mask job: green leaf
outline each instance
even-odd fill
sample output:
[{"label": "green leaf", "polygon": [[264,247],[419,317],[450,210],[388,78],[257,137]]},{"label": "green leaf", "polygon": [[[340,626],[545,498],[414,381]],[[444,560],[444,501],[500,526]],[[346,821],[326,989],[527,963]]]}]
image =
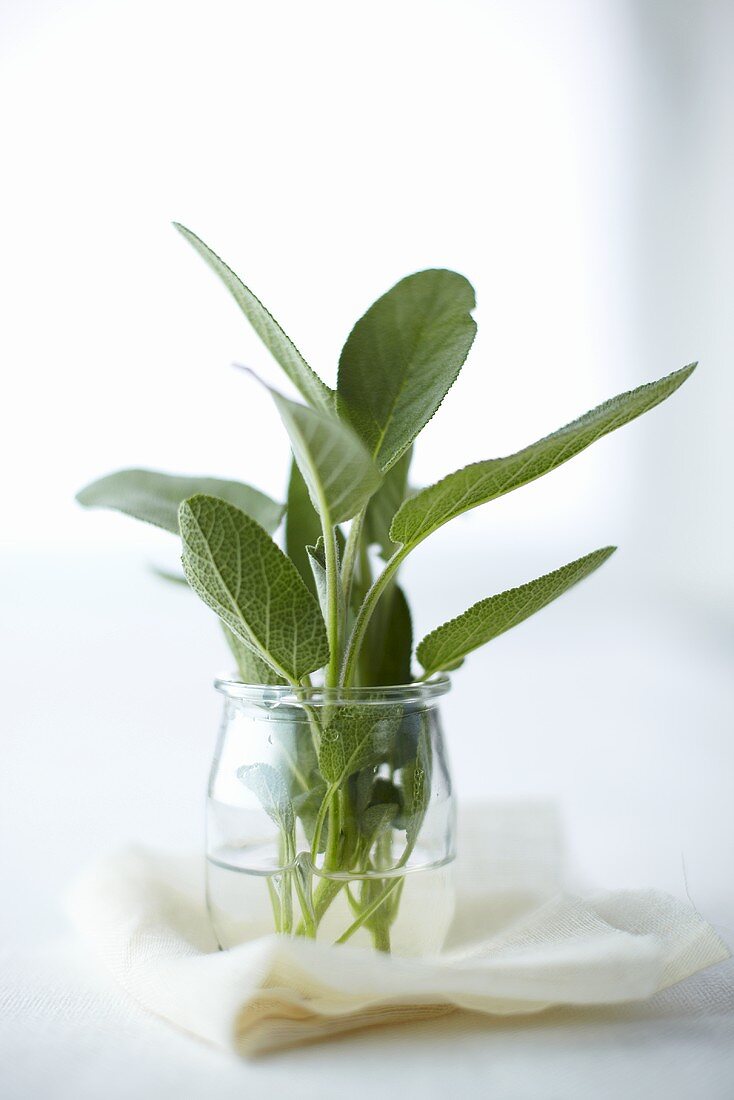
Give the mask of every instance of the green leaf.
[{"label": "green leaf", "polygon": [[328,662],[329,652],[324,623],[316,600],[305,586],[292,562],[256,522],[232,505],[208,496],[198,495],[182,503],[179,514],[183,549],[183,567],[190,585],[244,644],[249,646],[280,675],[294,683]]},{"label": "green leaf", "polygon": [[549,436],[510,456],[478,462],[449,475],[437,483],[420,491],[402,505],[393,521],[390,532],[391,540],[411,549],[441,526],[460,514],[509,492],[534,480],[556,468],[608,433],[648,411],[666,399],[690,376],[696,365],[692,364],[663,378],[612,398]]},{"label": "green leaf", "polygon": [[293,807],[284,778],[280,772],[269,764],[257,763],[257,764],[240,767],[237,772],[238,779],[257,796],[264,810],[286,837],[292,840],[295,826],[295,819]]},{"label": "green leaf", "polygon": [[[316,588],[317,597],[324,617],[328,616],[328,600],[327,569],[323,536],[319,536],[315,545],[306,547]],[[343,600],[343,590],[340,584],[337,590],[339,619],[344,614]],[[337,541],[337,569],[339,566],[339,546]]]},{"label": "green leaf", "polygon": [[379,777],[375,778],[373,769],[365,769],[350,779],[350,789],[353,793],[351,799],[356,827],[368,843],[368,849],[386,829],[390,827],[400,813],[402,805],[402,792],[392,781]]},{"label": "green leaf", "polygon": [[473,287],[463,276],[451,271],[438,269],[419,272],[405,278],[374,303],[351,331],[340,357],[337,392],[340,414],[349,419],[368,447],[382,472],[395,464],[437,410],[464,363],[476,333],[476,325],[470,314],[476,303]]},{"label": "green leaf", "polygon": [[428,674],[451,667],[469,653],[523,621],[543,608],[587,576],[607,560],[616,548],[604,547],[537,579],[478,602],[461,615],[440,626],[426,636],[418,646],[417,657]]},{"label": "green leaf", "polygon": [[389,829],[400,813],[400,807],[397,803],[375,804],[366,808],[360,819],[359,824],[360,831],[367,840],[369,847],[385,832]]},{"label": "green leaf", "polygon": [[366,768],[350,779],[350,790],[354,807],[358,814],[362,813],[371,805],[395,804],[400,805],[402,801],[402,796],[400,790],[391,780],[375,775],[374,768]]},{"label": "green leaf", "polygon": [[403,804],[400,816],[397,820],[397,827],[406,829],[407,850],[412,850],[416,842],[426,814],[430,800],[432,768],[432,750],[429,723],[431,719],[425,711],[421,716],[421,727],[417,742],[415,755],[401,769],[403,796]]},{"label": "green leaf", "polygon": [[366,633],[360,660],[360,682],[362,686],[381,686],[405,684],[411,682],[412,625],[409,607],[404,592],[395,584],[383,597],[377,606]]},{"label": "green leaf", "polygon": [[308,588],[316,594],[311,564],[306,546],[315,545],[321,533],[321,526],[319,518],[311,502],[306,484],[294,459],[291,464],[285,524],[285,547],[288,555],[294,563]]},{"label": "green leaf", "polygon": [[364,525],[364,537],[368,545],[379,545],[382,555],[386,559],[390,557],[396,548],[389,536],[390,528],[395,515],[408,494],[408,473],[412,457],[412,447],[385,473],[382,484],[367,504]]},{"label": "green leaf", "polygon": [[344,705],[338,707],[332,720],[323,731],[319,754],[319,765],[323,776],[331,785],[340,784],[355,772],[369,764],[378,763],[388,755],[401,720],[402,706],[378,705]]},{"label": "green leaf", "polygon": [[294,456],[305,481],[312,504],[326,525],[330,527],[349,519],[362,509],[380,484],[381,476],[363,444],[348,425],[333,415],[295,403],[275,391],[270,390],[290,438]]},{"label": "green leaf", "polygon": [[219,277],[230,292],[254,330],[307,402],[313,406],[326,410],[334,409],[334,392],[321,381],[286,334],[265,307],[230,268],[199,238],[192,232],[178,223],[174,223],[175,227],[193,247]]},{"label": "green leaf", "polygon": [[237,668],[243,683],[254,685],[282,685],[288,682],[274,670],[271,666],[254,652],[250,646],[242,642],[224,622],[220,620],[225,638],[237,664]]},{"label": "green leaf", "polygon": [[76,500],[84,506],[110,508],[178,534],[178,510],[182,501],[197,494],[203,494],[229,502],[253,518],[269,533],[274,533],[282,519],[284,508],[259,491],[243,483],[207,477],[176,476],[150,470],[126,469],[106,476],[88,485],[77,494]]}]

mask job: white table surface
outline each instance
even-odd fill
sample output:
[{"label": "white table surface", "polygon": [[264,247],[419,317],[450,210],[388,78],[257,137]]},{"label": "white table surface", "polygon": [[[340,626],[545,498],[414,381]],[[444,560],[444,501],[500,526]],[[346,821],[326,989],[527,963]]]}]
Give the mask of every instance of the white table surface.
[{"label": "white table surface", "polygon": [[[219,712],[208,673],[225,659],[206,613],[185,596],[148,578],[139,563],[122,557],[59,558],[36,556],[5,558],[2,572],[4,707],[6,718],[1,786],[3,904],[0,908],[0,1096],[11,1098],[237,1098],[275,1095],[406,1098],[490,1096],[504,1098],[734,1097],[734,967],[728,962],[642,1005],[578,1012],[561,1010],[526,1019],[494,1020],[458,1015],[435,1022],[364,1033],[248,1063],[199,1042],[136,1008],[97,965],[67,924],[61,900],[66,885],[86,862],[132,840],[188,850],[200,843],[203,790]],[[730,944],[734,941],[734,863],[732,646],[724,622],[683,605],[634,599],[609,580],[564,609],[575,631],[563,630],[546,615],[499,640],[460,674],[444,713],[460,797],[557,797],[565,816],[571,861],[593,885],[659,887],[690,898]]]}]

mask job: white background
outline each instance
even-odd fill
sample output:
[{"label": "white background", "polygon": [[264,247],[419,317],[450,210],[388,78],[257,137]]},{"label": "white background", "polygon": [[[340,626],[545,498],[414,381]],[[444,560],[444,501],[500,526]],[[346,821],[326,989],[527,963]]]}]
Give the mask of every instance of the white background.
[{"label": "white background", "polygon": [[[156,582],[147,563],[175,561],[175,540],[114,515],[81,512],[72,496],[87,480],[126,465],[239,477],[282,499],[289,460],[283,434],[266,396],[228,364],[244,361],[287,390],[287,384],[216,280],[169,224],[179,219],[211,243],[269,306],[318,372],[333,384],[340,345],[359,314],[401,275],[431,265],[465,272],[477,288],[480,333],[464,372],[419,443],[412,479],[424,484],[472,460],[507,454],[614,394],[699,359],[700,369],[673,400],[546,478],[455,522],[419,549],[405,571],[418,636],[478,599],[613,541],[621,550],[601,572],[558,604],[469,659],[444,710],[459,796],[555,798],[566,818],[572,859],[595,884],[659,886],[690,897],[728,935],[734,927],[732,626],[734,617],[731,426],[732,383],[734,8],[723,0],[507,2],[225,3],[0,1],[0,39],[3,419],[2,650],[7,728],[3,775],[4,858],[14,900],[0,922],[28,945],[60,932],[58,897],[78,866],[129,838],[184,848],[199,843],[202,794],[218,716],[210,675],[226,661],[215,624],[194,598]],[[34,1095],[33,1065],[16,1094]]]}]

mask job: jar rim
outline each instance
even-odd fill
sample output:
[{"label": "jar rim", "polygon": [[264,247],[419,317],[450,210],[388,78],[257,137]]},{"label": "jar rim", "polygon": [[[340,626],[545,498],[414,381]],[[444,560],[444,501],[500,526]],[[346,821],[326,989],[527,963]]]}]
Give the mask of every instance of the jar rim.
[{"label": "jar rim", "polygon": [[214,686],[217,691],[230,698],[242,699],[255,703],[265,704],[282,703],[320,705],[349,704],[355,705],[373,705],[388,702],[417,702],[437,698],[446,694],[451,689],[451,681],[448,675],[440,674],[425,681],[418,681],[408,684],[371,687],[295,687],[291,685],[265,685],[247,684],[235,676],[220,675],[214,679]]}]

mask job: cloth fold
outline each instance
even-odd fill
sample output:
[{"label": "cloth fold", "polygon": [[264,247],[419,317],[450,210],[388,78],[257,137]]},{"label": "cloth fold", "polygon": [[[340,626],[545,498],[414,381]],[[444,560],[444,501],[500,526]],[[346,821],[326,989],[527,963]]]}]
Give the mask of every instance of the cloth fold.
[{"label": "cloth fold", "polygon": [[730,955],[727,948],[691,905],[656,890],[600,892],[581,897],[561,891],[562,849],[557,817],[551,806],[475,805],[462,816],[456,872],[457,910],[443,953],[431,959],[412,959],[274,935],[262,936],[227,952],[219,952],[205,910],[202,860],[134,848],[110,857],[80,878],[67,901],[73,921],[125,989],[145,1008],[207,1041],[251,1055],[370,1026],[432,1017],[457,1010],[503,1015],[537,1012],[553,1005],[603,1005],[643,999]]}]

